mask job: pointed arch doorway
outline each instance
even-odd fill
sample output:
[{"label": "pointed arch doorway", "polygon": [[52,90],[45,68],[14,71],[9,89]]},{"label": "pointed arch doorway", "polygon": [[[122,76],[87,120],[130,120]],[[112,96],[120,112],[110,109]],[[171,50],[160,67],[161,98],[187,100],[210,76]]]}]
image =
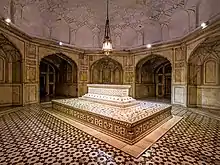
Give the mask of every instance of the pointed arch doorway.
[{"label": "pointed arch doorway", "polygon": [[40,88],[40,101],[43,102],[51,101],[53,99],[77,97],[77,66],[75,62],[64,54],[55,54],[44,57],[41,61],[40,64],[40,73],[39,77],[40,83],[39,82]]},{"label": "pointed arch doorway", "polygon": [[171,64],[169,60],[161,56],[157,55],[151,55],[139,61],[139,62],[136,67],[136,98],[145,99],[150,99],[164,100],[170,103],[171,99],[171,95],[172,75],[172,68]]}]

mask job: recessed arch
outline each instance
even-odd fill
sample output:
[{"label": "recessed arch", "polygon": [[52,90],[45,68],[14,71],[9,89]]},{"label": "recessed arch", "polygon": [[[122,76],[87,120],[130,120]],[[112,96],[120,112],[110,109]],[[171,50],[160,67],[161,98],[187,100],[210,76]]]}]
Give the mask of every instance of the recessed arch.
[{"label": "recessed arch", "polygon": [[121,38],[121,42],[120,46],[124,47],[137,46],[137,33],[133,28],[129,27],[125,28],[122,32]]},{"label": "recessed arch", "polygon": [[55,98],[76,97],[77,97],[78,90],[77,86],[77,74],[78,72],[77,65],[74,61],[64,54],[60,53],[56,53],[58,54],[51,54],[41,59],[39,68],[40,72],[39,78],[40,80],[40,96],[41,102],[48,101]]},{"label": "recessed arch", "polygon": [[214,35],[207,38],[197,46],[195,50],[193,51],[188,60],[188,104],[189,106],[198,107],[210,107],[219,109],[220,105],[218,99],[220,96],[220,91],[219,93],[220,85],[220,78],[219,74],[220,64],[220,36],[218,36]]},{"label": "recessed arch", "polygon": [[121,64],[115,60],[111,58],[107,57],[103,57],[105,58],[100,59],[91,65],[90,72],[90,81],[91,83],[100,84],[98,83],[107,84],[122,84],[123,82],[123,69]]},{"label": "recessed arch", "polygon": [[169,60],[166,58],[162,56],[158,55],[151,55],[142,59],[137,63],[136,68],[136,78],[135,76],[136,82],[136,98],[163,98],[167,98],[169,101],[171,97],[172,71],[172,66]]},{"label": "recessed arch", "polygon": [[[219,43],[220,37],[220,35],[213,35],[211,36],[210,36],[199,41],[197,45],[195,47],[190,53],[188,57],[188,63],[189,63],[196,57],[197,57],[198,54],[203,54],[203,55],[202,59],[203,57],[205,58],[204,54],[205,55],[207,55],[212,51],[210,51],[211,49],[209,48],[213,48],[217,49],[219,47],[220,41]],[[217,55],[216,51],[220,52],[219,51],[219,49],[211,53],[215,53]]]},{"label": "recessed arch", "polygon": [[185,35],[189,32],[190,26],[190,22],[189,15],[188,11],[184,10],[180,10],[180,11],[175,12],[171,17],[169,25],[169,34],[171,39],[173,39],[181,37]]},{"label": "recessed arch", "polygon": [[22,77],[23,73],[22,68],[22,56],[20,52],[10,40],[2,34],[0,34],[0,85],[0,106],[23,105],[22,104],[23,100],[22,99]]},{"label": "recessed arch", "polygon": [[84,48],[88,47],[86,48],[91,47],[93,47],[93,34],[92,30],[87,26],[85,25],[81,27],[77,30],[76,35],[75,44],[80,47],[86,47]]}]

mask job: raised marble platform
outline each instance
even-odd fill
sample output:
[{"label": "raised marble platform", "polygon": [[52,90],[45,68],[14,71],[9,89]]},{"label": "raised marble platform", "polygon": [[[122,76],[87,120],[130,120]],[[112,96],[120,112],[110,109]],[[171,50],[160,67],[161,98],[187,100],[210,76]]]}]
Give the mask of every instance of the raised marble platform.
[{"label": "raised marble platform", "polygon": [[71,99],[53,100],[52,105],[53,108],[69,115],[73,118],[85,125],[89,126],[95,129],[105,133],[118,139],[126,143],[131,144],[135,143],[167,121],[172,118],[171,111],[171,105],[167,104],[151,102],[143,101],[138,101],[128,96],[129,90],[129,86],[101,85],[95,84],[97,85],[88,85],[89,89],[87,94],[80,98],[75,99]]}]

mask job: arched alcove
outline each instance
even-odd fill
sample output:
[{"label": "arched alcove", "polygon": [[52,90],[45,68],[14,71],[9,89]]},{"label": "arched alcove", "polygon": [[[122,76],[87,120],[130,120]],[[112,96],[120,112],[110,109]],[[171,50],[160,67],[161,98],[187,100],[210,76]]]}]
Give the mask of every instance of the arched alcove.
[{"label": "arched alcove", "polygon": [[125,28],[122,32],[121,41],[121,42],[120,46],[125,47],[137,46],[137,35],[136,31],[132,28],[130,27]]},{"label": "arched alcove", "polygon": [[61,54],[54,54],[47,56],[42,59],[41,58],[40,67],[40,78],[39,76],[40,82],[40,96],[41,102],[48,101],[49,101],[54,98],[75,97],[77,97],[77,67],[76,63],[65,55],[60,53]]},{"label": "arched alcove", "polygon": [[80,47],[93,47],[93,34],[91,29],[85,25],[86,26],[83,26],[77,30],[75,40],[75,44]]},{"label": "arched alcove", "polygon": [[90,73],[91,73],[90,78],[90,82],[96,84],[122,84],[123,80],[123,71],[122,67],[120,63],[108,57],[104,58],[103,58],[97,61],[91,66]]},{"label": "arched alcove", "polygon": [[190,26],[190,21],[188,12],[184,10],[180,10],[180,11],[174,13],[171,18],[170,21],[169,26],[169,30],[170,38],[173,39],[181,37],[185,35],[189,32]]},{"label": "arched alcove", "polygon": [[220,108],[220,104],[218,100],[218,98],[220,98],[220,66],[220,36],[214,36],[208,38],[198,46],[196,50],[193,52],[189,58],[188,65],[188,100],[188,104],[189,106],[198,107],[210,107],[219,109]]},{"label": "arched alcove", "polygon": [[69,42],[70,30],[70,28],[68,24],[62,19],[61,20],[53,24],[51,35],[52,40],[53,39],[67,43]]},{"label": "arched alcove", "polygon": [[136,98],[165,98],[170,99],[171,97],[171,88],[172,80],[171,82],[172,74],[172,68],[171,64],[169,60],[161,56],[157,55],[151,55],[139,61],[136,67]]},{"label": "arched alcove", "polygon": [[0,106],[22,105],[22,57],[19,51],[4,35],[0,34]]},{"label": "arched alcove", "polygon": [[158,42],[162,41],[162,31],[161,26],[158,22],[154,21],[148,21],[144,26],[144,44],[146,44]]}]

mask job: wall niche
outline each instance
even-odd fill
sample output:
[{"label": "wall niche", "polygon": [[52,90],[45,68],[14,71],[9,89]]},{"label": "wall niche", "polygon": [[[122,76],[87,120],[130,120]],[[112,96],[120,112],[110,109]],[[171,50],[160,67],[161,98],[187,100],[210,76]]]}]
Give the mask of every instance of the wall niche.
[{"label": "wall niche", "polygon": [[114,60],[110,58],[103,58],[94,63],[91,67],[91,72],[90,79],[91,83],[98,84],[122,84],[123,76],[123,72],[121,64]]}]

